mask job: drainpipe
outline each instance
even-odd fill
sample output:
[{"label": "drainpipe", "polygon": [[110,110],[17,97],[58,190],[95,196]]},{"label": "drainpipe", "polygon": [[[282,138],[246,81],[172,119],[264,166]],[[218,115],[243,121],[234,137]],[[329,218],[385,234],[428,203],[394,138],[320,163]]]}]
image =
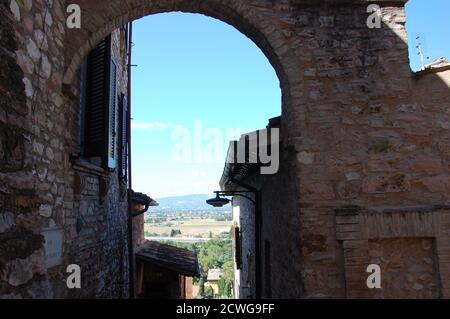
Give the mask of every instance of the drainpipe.
[{"label": "drainpipe", "polygon": [[128,46],[129,50],[128,55],[128,90],[127,95],[128,105],[127,120],[127,124],[128,166],[128,229],[129,261],[129,294],[131,299],[135,299],[135,286],[134,279],[135,265],[133,243],[133,224],[132,201],[132,167],[131,162],[132,158],[131,153],[132,149],[131,144],[131,112],[132,108],[131,93],[131,81],[132,59],[132,48],[133,22],[129,22],[129,41]]},{"label": "drainpipe", "polygon": [[261,274],[261,239],[262,217],[262,207],[261,192],[255,188],[247,184],[237,180],[229,176],[229,181],[254,193],[255,195],[255,214],[254,218],[255,228],[255,279],[255,299],[261,299],[262,295],[261,282],[262,281]]},{"label": "drainpipe", "polygon": [[140,211],[136,213],[133,213],[132,216],[134,218],[139,216],[147,212],[149,208],[150,205],[148,204],[146,204],[144,209],[143,209]]}]

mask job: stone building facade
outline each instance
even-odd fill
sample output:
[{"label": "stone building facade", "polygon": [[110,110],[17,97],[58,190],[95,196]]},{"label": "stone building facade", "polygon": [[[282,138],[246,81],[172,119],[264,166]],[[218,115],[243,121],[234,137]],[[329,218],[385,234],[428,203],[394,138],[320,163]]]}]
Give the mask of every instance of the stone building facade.
[{"label": "stone building facade", "polygon": [[236,197],[233,201],[232,216],[233,214],[233,250],[234,272],[234,279],[233,288],[234,292],[233,296],[237,299],[253,299],[256,295],[255,287],[256,277],[254,264],[255,262],[255,228],[254,217],[255,211],[252,203],[242,198]]},{"label": "stone building facade", "polygon": [[[237,143],[246,144],[248,155],[246,163],[236,163],[233,159],[237,144],[231,144],[228,153],[225,169],[220,182],[223,191],[240,193],[232,198],[234,233],[233,243],[234,251],[235,279],[234,287],[235,295],[243,299],[253,299],[258,297],[284,299],[284,298],[303,298],[302,259],[302,252],[299,248],[300,236],[300,217],[296,208],[295,191],[295,177],[291,173],[289,153],[285,151],[283,146],[271,138],[271,148],[280,148],[279,170],[276,174],[261,174],[262,165],[259,161],[256,154],[261,154],[260,149],[269,150],[268,145],[257,145],[255,141],[262,131],[258,131],[242,135]],[[270,129],[280,129],[279,117],[271,120],[267,128],[267,136],[271,136]],[[257,190],[259,194],[259,200],[253,190]],[[257,254],[257,245],[261,251]],[[249,196],[251,200],[240,195]],[[259,227],[260,235],[256,234]],[[258,269],[255,264],[260,264]]]},{"label": "stone building facade", "polygon": [[[177,11],[205,14],[231,24],[255,42],[266,55],[279,76],[283,98],[281,126],[285,177],[280,177],[282,188],[273,191],[273,196],[287,196],[277,209],[290,212],[274,222],[273,232],[283,234],[282,228],[298,224],[297,237],[281,236],[296,254],[285,256],[299,278],[296,283],[295,297],[450,297],[450,245],[449,172],[450,154],[449,132],[450,70],[447,66],[414,74],[409,67],[404,5],[407,0],[379,0],[381,28],[367,28],[367,0],[204,0],[116,0],[104,1],[82,0],[0,0],[0,296],[5,297],[127,297],[128,258],[126,201],[116,173],[94,168],[87,163],[74,160],[72,155],[79,152],[80,120],[80,80],[83,61],[101,40],[128,22],[150,14]],[[408,281],[405,287],[394,281],[388,290],[368,292],[365,283],[367,263],[380,261],[389,278],[397,278],[399,273]],[[43,234],[46,229],[63,229],[62,265],[46,270]],[[67,290],[65,266],[73,263],[82,263],[84,289]],[[68,4],[80,4],[82,29],[69,29],[66,25]],[[287,264],[272,264],[272,272],[282,271]]]},{"label": "stone building facade", "polygon": [[[129,266],[127,185],[119,175],[118,149],[114,150],[117,170],[107,170],[95,159],[81,156],[84,119],[81,104],[83,87],[82,80],[83,72],[78,72],[74,85],[64,87],[62,82],[65,66],[63,55],[66,38],[65,1],[2,1],[1,6],[1,58],[2,62],[0,128],[1,132],[0,199],[0,298],[127,298],[129,294]],[[126,95],[128,90],[126,39],[123,28],[111,30],[110,50],[111,58],[118,64],[117,85],[117,94]],[[70,274],[65,270],[72,264],[80,265],[82,289],[68,289],[66,281]],[[46,247],[45,242],[53,242],[53,249]],[[52,261],[50,254],[55,254],[57,261]]]}]

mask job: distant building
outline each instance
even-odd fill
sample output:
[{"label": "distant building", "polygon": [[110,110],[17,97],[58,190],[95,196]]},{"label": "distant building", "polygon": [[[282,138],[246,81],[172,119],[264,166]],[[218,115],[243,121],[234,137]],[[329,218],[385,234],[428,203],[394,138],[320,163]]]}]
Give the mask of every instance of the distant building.
[{"label": "distant building", "polygon": [[139,298],[158,299],[193,299],[193,277],[199,277],[200,271],[198,264],[197,255],[192,251],[152,241],[146,241],[139,249],[136,253],[136,270],[137,276],[136,281],[137,287],[136,291]]},{"label": "distant building", "polygon": [[214,293],[214,295],[220,295],[219,282],[222,277],[223,277],[223,273],[221,269],[209,269],[208,272],[207,278],[207,282],[205,285],[206,287],[210,287],[213,289]]},{"label": "distant building", "polygon": [[135,253],[135,278],[137,297],[148,299],[192,299],[194,295],[193,288],[193,277],[198,277],[200,273],[196,254],[190,250],[179,248],[154,241],[145,240],[144,231],[144,214],[150,206],[159,206],[157,202],[148,196],[142,193],[132,192],[132,215],[134,219],[133,226],[133,245]]}]

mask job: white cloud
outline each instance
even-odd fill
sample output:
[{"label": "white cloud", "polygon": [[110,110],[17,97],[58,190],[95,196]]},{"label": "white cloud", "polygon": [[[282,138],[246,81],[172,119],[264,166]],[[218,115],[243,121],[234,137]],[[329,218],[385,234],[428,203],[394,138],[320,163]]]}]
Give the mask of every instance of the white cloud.
[{"label": "white cloud", "polygon": [[142,130],[161,129],[167,129],[176,127],[176,125],[171,123],[155,122],[132,122],[131,125],[132,129]]}]

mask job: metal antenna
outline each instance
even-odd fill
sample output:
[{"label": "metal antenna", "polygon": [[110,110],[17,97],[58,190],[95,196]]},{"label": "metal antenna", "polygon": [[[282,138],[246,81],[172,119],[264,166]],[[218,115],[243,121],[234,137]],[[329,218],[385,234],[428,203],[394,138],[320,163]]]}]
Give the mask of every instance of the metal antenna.
[{"label": "metal antenna", "polygon": [[[417,36],[416,39],[416,48],[420,57],[421,66],[421,70],[425,70],[425,65],[426,67],[425,60],[424,52],[420,36]],[[427,57],[426,60],[428,60],[431,58]]]}]

